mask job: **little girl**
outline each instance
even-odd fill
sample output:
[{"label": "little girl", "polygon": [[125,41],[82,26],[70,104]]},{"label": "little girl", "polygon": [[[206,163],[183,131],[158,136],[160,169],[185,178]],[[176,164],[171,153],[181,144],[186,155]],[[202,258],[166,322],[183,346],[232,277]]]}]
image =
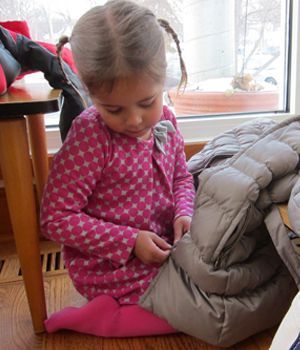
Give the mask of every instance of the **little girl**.
[{"label": "little girl", "polygon": [[64,143],[54,159],[41,206],[41,223],[43,235],[62,244],[65,263],[76,289],[89,300],[101,295],[111,296],[121,304],[136,304],[170,253],[172,246],[185,232],[189,231],[193,209],[194,189],[192,177],[186,169],[183,138],[177,128],[175,115],[163,104],[163,92],[166,76],[166,57],[163,30],[171,34],[177,45],[182,69],[182,84],[187,80],[177,36],[166,21],[156,19],[151,11],[132,2],[114,0],[90,10],[79,19],[69,40],[79,75],[89,92],[93,105],[75,119]]}]

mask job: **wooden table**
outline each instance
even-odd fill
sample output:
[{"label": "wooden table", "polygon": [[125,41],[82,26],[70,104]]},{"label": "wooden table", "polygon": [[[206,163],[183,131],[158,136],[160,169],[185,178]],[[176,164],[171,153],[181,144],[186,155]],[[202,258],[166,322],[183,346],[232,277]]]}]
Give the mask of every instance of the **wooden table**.
[{"label": "wooden table", "polygon": [[[43,114],[58,111],[60,107],[60,99],[61,91],[52,89],[46,81],[30,83],[22,79],[11,86],[6,94],[0,97],[0,162],[4,183],[10,217],[12,225],[17,252],[19,258],[34,329],[36,333],[44,331],[43,321],[47,318],[40,257],[38,219],[38,205],[48,173],[48,162],[44,120]],[[38,201],[35,196],[33,184],[33,179],[35,179]],[[30,149],[32,158],[31,164]]]}]

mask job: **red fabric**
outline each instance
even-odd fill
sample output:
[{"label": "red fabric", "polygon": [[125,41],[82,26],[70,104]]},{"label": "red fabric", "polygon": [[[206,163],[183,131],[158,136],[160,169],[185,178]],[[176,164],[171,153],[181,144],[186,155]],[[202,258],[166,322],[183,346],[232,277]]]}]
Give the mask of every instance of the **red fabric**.
[{"label": "red fabric", "polygon": [[118,302],[110,296],[101,295],[81,307],[68,307],[58,312],[53,314],[45,321],[45,325],[47,332],[51,333],[62,329],[66,329],[102,337],[131,337],[156,335],[177,333],[178,332],[164,320],[147,311],[136,305],[120,306]]},{"label": "red fabric", "polygon": [[16,34],[17,33],[21,34],[27,37],[27,38],[31,38],[30,34],[29,27],[26,21],[7,21],[1,22],[0,20],[0,25],[2,25],[2,26],[10,31],[12,31],[15,33],[11,33],[15,40]]},{"label": "red fabric", "polygon": [[[27,22],[25,21],[19,21],[15,20],[17,21],[7,21],[1,22],[0,20],[0,25],[9,30],[15,41],[16,39],[17,34],[20,34],[25,36],[30,39],[31,39],[31,37],[29,27]],[[64,48],[62,54],[62,56],[63,60],[67,63],[74,72],[77,73],[77,70],[75,65],[74,62],[71,50],[65,47]],[[48,43],[41,41],[35,41],[39,44],[51,52],[56,55],[56,45],[54,44]]]},{"label": "red fabric", "polygon": [[0,66],[0,95],[4,94],[6,92],[7,88],[6,78],[5,74],[1,65]]},{"label": "red fabric", "polygon": [[[15,21],[0,21],[0,25],[7,29],[10,33],[16,42],[17,33],[23,35],[30,39],[31,37],[29,27],[26,21],[17,20]],[[69,65],[73,72],[78,73],[72,56],[72,52],[68,48],[64,48],[62,53],[62,57],[65,62]],[[1,66],[0,77],[0,94],[5,93],[7,88],[5,75],[3,70]],[[55,55],[56,55],[56,44],[47,43],[42,41],[34,41],[39,44]],[[26,71],[18,76],[16,79],[22,79],[25,75],[30,74],[36,71]]]},{"label": "red fabric", "polygon": [[[30,33],[28,25],[26,21],[21,21],[15,20],[17,21],[7,21],[1,22],[0,20],[0,25],[9,31],[14,40],[15,41],[16,41],[17,35],[20,34],[25,36],[30,39],[31,39]],[[7,88],[6,83],[6,79],[5,74],[2,68],[2,66],[0,66],[1,70],[0,75],[0,95],[1,93],[5,93]],[[26,72],[21,74],[15,79],[20,79],[26,75],[27,74],[33,73],[35,71],[28,71]],[[3,87],[5,84],[5,90]]]}]

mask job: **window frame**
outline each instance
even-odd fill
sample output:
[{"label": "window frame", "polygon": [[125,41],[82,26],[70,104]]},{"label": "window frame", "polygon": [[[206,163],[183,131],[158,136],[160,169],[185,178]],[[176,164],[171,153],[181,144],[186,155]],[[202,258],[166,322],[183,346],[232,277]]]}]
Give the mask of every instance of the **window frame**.
[{"label": "window frame", "polygon": [[[205,142],[210,140],[214,137],[234,127],[239,124],[253,119],[259,117],[266,118],[270,118],[278,122],[282,121],[286,119],[300,114],[300,5],[298,0],[291,0],[290,5],[292,9],[289,20],[290,28],[287,39],[291,40],[289,55],[290,67],[287,90],[288,98],[288,112],[251,113],[219,115],[202,116],[198,116],[178,118],[178,126],[182,133],[186,143],[190,143]],[[58,127],[47,127],[46,131],[49,153],[55,153],[59,148],[61,144],[59,131]]]}]

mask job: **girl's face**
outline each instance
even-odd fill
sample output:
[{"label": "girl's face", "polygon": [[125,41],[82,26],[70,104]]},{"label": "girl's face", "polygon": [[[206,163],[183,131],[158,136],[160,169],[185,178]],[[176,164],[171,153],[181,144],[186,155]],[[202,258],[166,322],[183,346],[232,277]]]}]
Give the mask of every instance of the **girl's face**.
[{"label": "girl's face", "polygon": [[108,127],[114,131],[131,137],[135,137],[143,139],[147,139],[150,137],[152,128],[160,119],[162,113],[163,99],[163,84],[154,82],[150,78],[143,76],[131,77],[117,80],[114,85],[112,91],[108,92],[102,89],[92,96],[93,103]]}]

